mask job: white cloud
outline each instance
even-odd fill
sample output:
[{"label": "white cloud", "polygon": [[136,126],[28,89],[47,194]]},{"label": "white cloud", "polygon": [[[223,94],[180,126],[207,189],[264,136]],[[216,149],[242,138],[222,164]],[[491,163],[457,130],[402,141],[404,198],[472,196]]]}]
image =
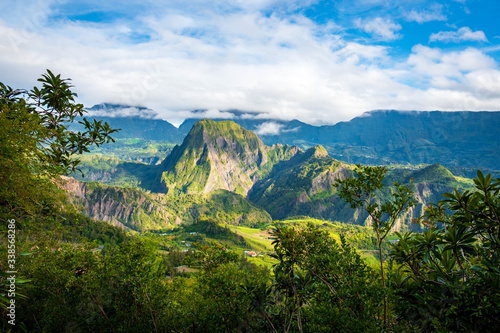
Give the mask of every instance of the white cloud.
[{"label": "white cloud", "polygon": [[449,43],[447,42],[451,42],[458,43],[464,41],[475,41],[486,42],[488,41],[483,31],[473,31],[468,27],[463,27],[455,31],[442,31],[437,33],[431,34],[430,39],[429,37],[429,42],[439,41]]},{"label": "white cloud", "polygon": [[475,71],[465,75],[471,92],[476,98],[486,101],[495,100],[499,101],[500,97],[500,70],[484,69],[482,70]]},{"label": "white cloud", "polygon": [[406,19],[411,22],[413,21],[421,24],[426,22],[435,21],[446,21],[447,19],[446,15],[443,14],[443,5],[439,4],[435,4],[426,9],[420,11],[413,9],[410,11],[405,13]]},{"label": "white cloud", "polygon": [[427,47],[427,46],[418,45],[413,48],[412,55],[408,58],[408,63],[412,66],[412,70],[416,73],[430,77],[440,76],[455,77],[460,77],[463,73],[486,69],[493,69],[498,66],[494,60],[477,49],[473,48],[468,48],[459,52],[444,52],[440,49]]},{"label": "white cloud", "polygon": [[279,135],[285,125],[274,122],[264,122],[256,127],[253,131],[255,133],[260,136],[273,135]]},{"label": "white cloud", "polygon": [[375,18],[370,20],[365,20],[359,19],[355,20],[355,24],[360,28],[366,32],[374,35],[383,40],[390,41],[398,39],[401,37],[399,34],[395,33],[403,28],[401,25],[393,22],[392,20],[379,17]]},{"label": "white cloud", "polygon": [[[457,52],[444,52],[439,49],[418,45],[413,48],[412,54],[408,60],[409,70],[414,76],[412,81],[421,83],[422,87],[411,96],[415,99],[409,103],[413,105],[421,104],[425,106],[422,110],[428,109],[449,110],[497,110],[500,102],[500,74],[497,63],[490,57],[475,48],[470,48]],[[421,97],[422,103],[414,100]]]},{"label": "white cloud", "polygon": [[[66,77],[71,77],[80,101],[88,106],[104,102],[145,106],[157,112],[162,118],[179,123],[182,119],[193,117],[191,110],[199,109],[208,110],[202,116],[227,118],[232,115],[218,110],[236,109],[262,112],[255,118],[298,119],[307,123],[322,124],[348,120],[370,109],[456,109],[485,110],[498,109],[498,64],[482,51],[472,48],[457,52],[446,52],[440,49],[418,46],[414,48],[409,58],[393,59],[389,47],[352,41],[332,21],[322,26],[299,14],[285,16],[280,12],[263,14],[256,9],[285,6],[286,0],[263,0],[258,3],[222,1],[208,3],[201,0],[168,2],[168,7],[162,7],[164,2],[150,0],[146,4],[156,6],[154,12],[147,11],[130,21],[123,19],[108,23],[82,22],[55,19],[53,15],[31,30],[14,22],[22,14],[12,14],[12,20],[0,21],[0,70],[3,82],[17,88],[30,88],[47,68]],[[398,37],[399,25],[387,19],[377,18],[370,21],[360,20],[361,26],[380,39],[389,40]],[[148,33],[151,37],[139,43],[133,43],[129,37],[138,31]],[[37,12],[27,2],[27,12]],[[284,129],[270,126],[268,132]],[[107,9],[117,4],[106,2]],[[133,2],[125,0],[124,7]]]}]

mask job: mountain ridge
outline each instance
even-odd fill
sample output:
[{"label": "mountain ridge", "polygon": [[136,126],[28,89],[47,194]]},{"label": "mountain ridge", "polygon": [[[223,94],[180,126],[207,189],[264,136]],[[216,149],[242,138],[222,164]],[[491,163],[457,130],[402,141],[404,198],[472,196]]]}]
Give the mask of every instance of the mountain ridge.
[{"label": "mountain ridge", "polygon": [[[370,111],[349,121],[337,123],[333,125],[313,126],[296,120],[288,121],[273,119],[257,119],[254,115],[234,110],[225,112],[232,116],[227,119],[216,119],[222,121],[234,121],[241,126],[258,134],[263,143],[269,146],[278,143],[298,146],[304,149],[318,145],[323,145],[331,156],[346,163],[379,164],[430,164],[439,163],[447,167],[461,167],[500,170],[500,138],[498,134],[500,126],[500,111],[456,111],[452,112],[434,111],[414,111],[380,110]],[[147,139],[162,140],[180,144],[191,128],[199,119],[187,119],[177,128],[164,120],[133,117],[114,118],[110,117],[98,117],[114,126],[125,130],[118,137],[135,137]]]}]

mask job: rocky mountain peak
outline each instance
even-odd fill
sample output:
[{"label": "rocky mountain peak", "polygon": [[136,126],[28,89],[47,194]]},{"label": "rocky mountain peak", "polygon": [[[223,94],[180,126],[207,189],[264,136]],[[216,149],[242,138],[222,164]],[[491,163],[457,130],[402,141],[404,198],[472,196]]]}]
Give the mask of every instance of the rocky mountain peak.
[{"label": "rocky mountain peak", "polygon": [[246,130],[232,121],[225,121],[217,122],[206,118],[195,123],[183,143],[175,148],[162,164],[161,182],[165,192],[179,192],[190,193],[201,192],[206,193],[218,189],[222,189],[246,195],[260,174],[262,168],[269,169],[269,163],[277,163],[273,149],[285,149],[283,148],[272,148],[265,145],[253,132]]}]

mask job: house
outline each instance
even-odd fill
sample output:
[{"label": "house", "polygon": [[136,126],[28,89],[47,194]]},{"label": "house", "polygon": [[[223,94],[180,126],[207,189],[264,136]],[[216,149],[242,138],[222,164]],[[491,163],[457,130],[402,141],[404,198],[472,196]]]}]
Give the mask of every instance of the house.
[{"label": "house", "polygon": [[254,251],[244,251],[248,256],[252,256],[253,257],[257,256],[256,252]]}]

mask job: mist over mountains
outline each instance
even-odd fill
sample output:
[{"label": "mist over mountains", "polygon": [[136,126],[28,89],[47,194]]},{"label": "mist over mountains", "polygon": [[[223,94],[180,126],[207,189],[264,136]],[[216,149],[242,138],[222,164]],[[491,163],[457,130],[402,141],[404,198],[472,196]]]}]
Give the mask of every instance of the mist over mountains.
[{"label": "mist over mountains", "polygon": [[[315,126],[296,120],[261,119],[254,113],[235,110],[222,112],[229,117],[219,120],[231,120],[248,130],[254,131],[266,145],[281,144],[295,145],[303,149],[322,145],[333,158],[349,163],[376,164],[430,164],[439,163],[447,167],[478,168],[489,170],[500,170],[500,134],[500,112],[474,112],[406,111],[386,110],[370,111],[347,122],[341,122],[334,125]],[[120,138],[139,138],[166,141],[180,144],[192,127],[200,118],[187,119],[177,128],[167,121],[155,118],[155,113],[150,109],[108,104],[100,104],[88,109],[91,117],[108,122],[112,127],[123,129],[115,137]]]}]

